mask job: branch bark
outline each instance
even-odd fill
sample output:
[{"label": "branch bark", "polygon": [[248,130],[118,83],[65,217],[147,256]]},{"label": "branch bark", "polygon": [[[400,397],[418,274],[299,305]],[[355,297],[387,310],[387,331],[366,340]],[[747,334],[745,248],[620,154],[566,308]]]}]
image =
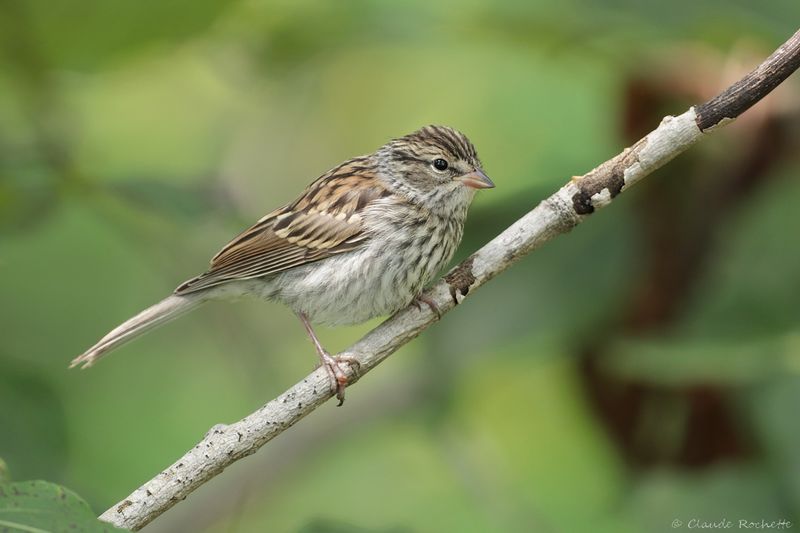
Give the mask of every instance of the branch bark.
[{"label": "branch bark", "polygon": [[[596,210],[608,204],[618,195],[684,151],[716,127],[730,122],[762,98],[800,67],[800,30],[752,72],[714,98],[676,117],[666,116],[656,129],[621,153],[582,176],[575,176],[559,190],[453,269],[429,291],[428,295],[438,306],[443,315],[475,290],[554,237],[570,230]],[[198,444],[170,466],[101,515],[100,520],[137,531],[234,462],[251,454],[332,397],[327,373],[321,367],[276,398],[236,423],[214,426]],[[397,313],[374,329],[346,351],[360,360],[360,375],[349,375],[353,383],[436,321],[438,317],[423,305],[421,310],[412,306]]]}]

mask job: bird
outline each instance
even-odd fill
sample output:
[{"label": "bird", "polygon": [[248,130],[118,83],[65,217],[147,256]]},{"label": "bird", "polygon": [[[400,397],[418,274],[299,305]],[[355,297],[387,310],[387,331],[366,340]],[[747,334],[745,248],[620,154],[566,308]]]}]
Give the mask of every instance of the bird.
[{"label": "bird", "polygon": [[179,285],[172,294],[118,326],[71,362],[70,367],[88,368],[113,349],[209,301],[235,299],[247,295],[288,305],[300,320],[330,378],[331,388],[342,406],[347,379],[343,364],[359,367],[353,355],[331,356],[323,347],[311,324],[332,326],[358,324],[378,316],[389,315],[409,305],[425,303],[438,314],[436,304],[424,294],[424,288],[451,260],[462,238],[467,212],[477,190],[493,188],[494,183],[485,173],[473,143],[461,132],[451,127],[430,124],[404,136],[392,139],[370,154],[354,157],[332,168],[311,183],[297,199],[269,213],[229,242],[211,260],[209,269]]}]

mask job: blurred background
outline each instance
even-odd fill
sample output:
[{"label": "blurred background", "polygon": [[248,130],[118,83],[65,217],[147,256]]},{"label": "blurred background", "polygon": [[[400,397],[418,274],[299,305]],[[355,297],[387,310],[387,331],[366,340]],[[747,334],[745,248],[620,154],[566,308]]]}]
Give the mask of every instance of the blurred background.
[{"label": "blurred background", "polygon": [[[382,2],[172,0],[163,2],[2,0],[0,8],[0,451],[14,479],[48,479],[82,494],[98,513],[123,498],[195,444],[213,424],[237,421],[313,370],[317,359],[296,317],[279,305],[253,301],[208,306],[127,346],[88,372],[66,371],[68,362],[113,327],[200,271],[225,242],[268,211],[292,199],[307,183],[335,164],[431,122],[453,125],[470,135],[497,189],[477,195],[457,260],[469,254],[570,179],[616,154],[670,115],[712,96],[758,63],[797,29],[797,0],[644,3],[623,0]],[[800,520],[800,253],[796,207],[800,202],[800,85],[795,77],[732,125],[694,148],[568,234],[550,243],[495,280],[352,388],[343,409],[330,402],[251,457],[239,462],[146,528],[154,532],[674,531],[672,521]],[[344,349],[378,322],[318,332],[330,350]]]}]

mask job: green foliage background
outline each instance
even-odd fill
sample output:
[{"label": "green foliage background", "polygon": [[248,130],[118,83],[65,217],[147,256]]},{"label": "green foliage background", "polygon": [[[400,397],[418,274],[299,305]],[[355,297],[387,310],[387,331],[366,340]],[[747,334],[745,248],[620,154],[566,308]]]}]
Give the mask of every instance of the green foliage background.
[{"label": "green foliage background", "polygon": [[[315,354],[290,311],[261,301],[209,306],[138,341],[86,372],[66,371],[67,362],[114,326],[205,268],[207,258],[244,226],[287,201],[325,169],[430,122],[454,125],[471,136],[497,189],[478,195],[459,255],[461,259],[576,174],[581,174],[629,144],[623,122],[628,80],[666,73],[665,58],[687,63],[709,55],[720,68],[747,51],[751,66],[796,30],[797,1],[559,2],[372,2],[171,0],[166,2],[6,0],[0,3],[0,453],[15,480],[45,479],[65,484],[102,511],[169,464],[216,423],[234,421],[271,399],[314,367]],[[727,129],[649,180],[680,188],[679,195],[660,196],[649,182],[501,276],[350,390],[344,409],[329,403],[251,458],[241,461],[151,525],[147,531],[670,531],[673,519],[788,519],[800,524],[800,378],[800,249],[797,245],[798,161],[798,84],[784,89],[786,154],[715,223],[710,252],[692,286],[663,327],[640,331],[615,329],[631,298],[631,288],[654,267],[640,220],[643,210],[670,212],[672,199],[689,196],[748,142],[746,125]],[[612,397],[615,382],[649,390],[620,430],[592,392],[598,381]],[[721,402],[728,429],[698,434],[692,418],[710,393]],[[329,349],[343,349],[375,323],[320,332]],[[696,72],[712,93],[732,81],[711,67]],[[586,372],[586,351],[603,339],[599,371]],[[701,206],[684,220],[705,228],[709,211]],[[712,450],[700,461],[684,459],[686,445]],[[693,101],[674,99],[661,113],[680,113]],[[667,247],[666,258],[689,253]],[[662,110],[649,110],[653,128]]]}]

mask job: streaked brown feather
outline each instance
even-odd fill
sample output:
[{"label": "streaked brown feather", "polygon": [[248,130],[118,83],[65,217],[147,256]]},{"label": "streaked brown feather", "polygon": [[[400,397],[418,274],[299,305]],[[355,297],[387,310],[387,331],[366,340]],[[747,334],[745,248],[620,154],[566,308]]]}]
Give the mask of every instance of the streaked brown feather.
[{"label": "streaked brown feather", "polygon": [[369,237],[364,232],[361,212],[373,201],[388,196],[389,192],[376,177],[366,158],[355,158],[333,169],[311,184],[302,196],[292,203],[270,213],[235,238],[213,257],[208,271],[186,282],[176,289],[175,294],[185,294],[234,280],[250,279],[273,274],[358,248]]}]

